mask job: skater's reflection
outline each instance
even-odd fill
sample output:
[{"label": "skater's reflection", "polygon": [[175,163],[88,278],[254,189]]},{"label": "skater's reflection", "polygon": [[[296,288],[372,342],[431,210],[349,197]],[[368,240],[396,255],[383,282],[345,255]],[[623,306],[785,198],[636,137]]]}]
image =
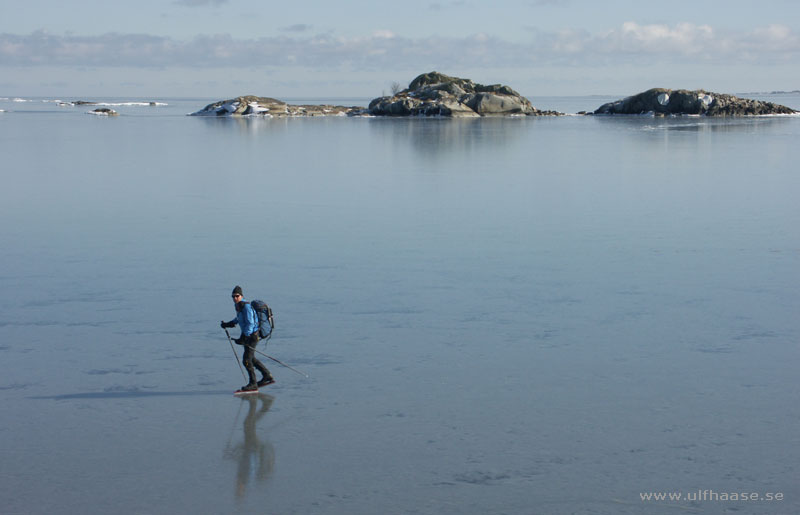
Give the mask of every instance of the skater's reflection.
[{"label": "skater's reflection", "polygon": [[241,396],[241,401],[248,411],[243,423],[244,439],[242,443],[233,446],[229,443],[225,450],[225,457],[238,462],[236,481],[236,497],[243,497],[250,482],[264,482],[271,474],[274,467],[275,454],[273,446],[267,441],[261,441],[257,432],[257,424],[270,408],[274,400],[272,396],[260,393]]}]

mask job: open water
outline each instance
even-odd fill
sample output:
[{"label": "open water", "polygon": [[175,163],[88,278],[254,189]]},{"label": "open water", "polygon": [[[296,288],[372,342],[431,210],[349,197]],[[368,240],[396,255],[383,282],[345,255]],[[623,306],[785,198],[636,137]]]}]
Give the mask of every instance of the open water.
[{"label": "open water", "polygon": [[[0,138],[0,510],[4,514],[580,514],[787,514],[800,512],[800,380],[800,175],[797,160],[800,117],[730,118],[570,117],[461,120],[341,118],[297,119],[213,119],[184,116],[216,99],[145,99],[145,105],[114,99],[119,118],[88,116],[89,107],[9,98],[0,101]],[[308,379],[265,358],[278,383],[247,399],[231,395],[244,381],[219,321],[234,318],[230,292],[235,284],[274,307],[277,325],[273,339],[260,350],[306,373]],[[592,110],[614,97],[531,99],[541,109]],[[799,96],[783,95],[770,99],[800,109]],[[659,493],[683,496],[680,500],[646,500]]]}]

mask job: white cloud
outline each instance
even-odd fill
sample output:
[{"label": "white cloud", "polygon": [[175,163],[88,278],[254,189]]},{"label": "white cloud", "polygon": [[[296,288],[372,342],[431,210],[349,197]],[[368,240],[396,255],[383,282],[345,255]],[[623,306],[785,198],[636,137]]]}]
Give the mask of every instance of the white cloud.
[{"label": "white cloud", "polygon": [[698,26],[688,23],[681,23],[672,28],[666,25],[642,25],[632,22],[625,22],[620,30],[613,34],[622,44],[657,51],[674,51],[692,53],[696,47],[713,41],[713,29],[707,25]]},{"label": "white cloud", "polygon": [[606,62],[618,59],[665,59],[702,58],[711,54],[711,49],[715,58],[723,58],[727,57],[712,27],[705,25],[696,25],[689,23],[682,23],[672,26],[658,24],[643,25],[633,22],[624,22],[621,26],[601,34],[591,34],[585,31],[563,30],[549,37],[549,45],[557,53],[567,57]]},{"label": "white cloud", "polygon": [[576,63],[610,64],[621,60],[646,61],[656,59],[667,62],[671,61],[680,62],[690,59],[706,62],[710,65],[720,65],[743,61],[766,64],[777,62],[785,62],[800,59],[800,37],[786,26],[772,26],[745,32],[719,31],[706,24],[681,23],[671,26],[659,24],[644,25],[633,22],[625,22],[620,26],[602,34],[592,34],[585,31],[564,30],[554,34],[538,32],[534,34],[535,46],[553,51],[553,60],[566,59]]},{"label": "white cloud", "polygon": [[763,51],[776,51],[780,52],[788,48],[792,48],[796,51],[800,46],[800,35],[792,31],[789,27],[782,25],[775,24],[767,27],[755,29],[746,43],[748,47],[759,48]]},{"label": "white cloud", "polygon": [[[528,43],[520,43],[481,33],[461,38],[435,37],[411,39],[383,29],[363,37],[340,37],[330,33],[307,36],[297,34],[253,39],[237,39],[228,34],[204,35],[185,41],[154,35],[113,33],[97,36],[53,35],[41,30],[27,35],[0,34],[0,66],[33,66],[37,65],[131,67],[237,67],[246,64],[253,66],[306,66],[323,68],[376,69],[388,67],[417,70],[435,66],[444,68],[473,67],[495,68],[546,65],[610,66],[615,64],[657,60],[663,62],[692,60],[706,62],[710,65],[745,61],[754,63],[793,62],[800,58],[800,36],[787,26],[773,25],[746,32],[719,32],[710,26],[685,23],[674,25],[645,25],[626,21],[618,27],[601,34],[578,30],[553,32],[535,31]],[[292,26],[292,30],[305,31],[307,26]]]},{"label": "white cloud", "polygon": [[396,37],[396,34],[394,32],[387,30],[377,30],[372,33],[372,36],[375,38],[391,39]]}]

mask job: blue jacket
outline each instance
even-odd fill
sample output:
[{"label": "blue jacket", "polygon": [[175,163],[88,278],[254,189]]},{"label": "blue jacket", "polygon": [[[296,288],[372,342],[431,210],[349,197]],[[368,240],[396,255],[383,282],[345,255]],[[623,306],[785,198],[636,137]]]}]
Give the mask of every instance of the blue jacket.
[{"label": "blue jacket", "polygon": [[249,302],[242,300],[244,304],[243,308],[237,312],[236,319],[242,332],[242,336],[248,336],[259,330],[259,322],[258,317],[255,311],[252,307]]}]

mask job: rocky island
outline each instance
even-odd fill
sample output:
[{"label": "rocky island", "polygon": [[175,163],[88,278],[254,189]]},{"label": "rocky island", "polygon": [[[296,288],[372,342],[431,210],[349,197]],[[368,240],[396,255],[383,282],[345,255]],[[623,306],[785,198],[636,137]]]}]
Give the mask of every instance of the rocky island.
[{"label": "rocky island", "polygon": [[741,98],[728,94],[722,94],[697,90],[675,90],[660,88],[653,88],[642,93],[600,106],[593,114],[613,115],[618,114],[639,114],[652,113],[658,116],[675,115],[736,116],[755,115],[795,114],[797,111],[788,107],[770,102]]},{"label": "rocky island", "polygon": [[[499,84],[489,85],[478,84],[469,79],[448,76],[435,71],[418,75],[406,89],[396,91],[390,96],[383,96],[373,99],[367,107],[326,105],[293,105],[274,98],[247,95],[211,103],[191,116],[251,116],[274,117],[353,116],[425,117],[546,116],[559,116],[565,114],[555,111],[538,109],[526,98],[508,86]],[[579,115],[635,115],[651,113],[657,116],[681,115],[732,116],[789,114],[798,114],[794,109],[770,102],[742,98],[732,95],[696,90],[655,88],[614,102],[607,103],[590,113],[580,111]]]},{"label": "rocky island", "polygon": [[101,107],[88,112],[88,114],[92,114],[102,116],[117,116],[120,114],[114,110],[109,108]]},{"label": "rocky island", "polygon": [[475,83],[471,80],[448,76],[437,72],[430,72],[418,76],[410,83],[409,87],[390,96],[382,96],[371,101],[368,108],[327,105],[293,105],[273,98],[248,95],[215,102],[190,115],[195,116],[254,116],[277,117],[327,116],[431,116],[454,117],[562,115],[554,111],[542,111],[531,105],[530,101],[508,86],[498,84],[486,86]]},{"label": "rocky island", "polygon": [[200,110],[190,114],[194,116],[254,116],[277,117],[308,116],[342,116],[360,114],[364,111],[362,107],[350,107],[326,105],[292,105],[273,98],[248,95],[212,103]]},{"label": "rocky island", "polygon": [[496,84],[487,86],[475,83],[471,80],[448,76],[434,71],[420,75],[413,80],[407,88],[392,95],[380,97],[371,101],[367,110],[372,116],[433,116],[456,117],[505,116],[513,115],[526,116],[559,115],[563,113],[537,110],[527,99],[508,86]]}]

